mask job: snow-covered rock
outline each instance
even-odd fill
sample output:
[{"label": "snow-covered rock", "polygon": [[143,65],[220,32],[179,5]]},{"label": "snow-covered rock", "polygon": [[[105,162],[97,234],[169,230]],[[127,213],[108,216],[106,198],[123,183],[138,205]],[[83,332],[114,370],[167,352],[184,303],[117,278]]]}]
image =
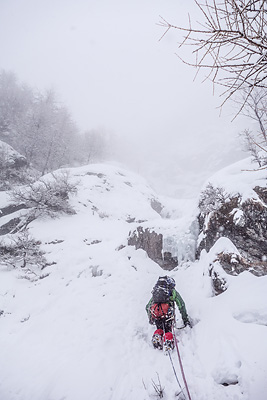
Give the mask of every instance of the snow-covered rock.
[{"label": "snow-covered rock", "polygon": [[[14,205],[4,191],[0,196],[0,235],[10,232],[9,226],[13,227],[14,223],[20,223],[20,215],[25,215],[25,212],[18,214],[18,209],[36,207],[42,200],[42,195],[38,196],[38,187],[43,190],[48,186],[50,182],[55,181],[56,177],[66,176],[71,186],[76,186],[80,194],[77,196],[72,195],[69,200],[70,206],[75,212],[80,213],[85,212],[102,219],[117,220],[122,220],[131,224],[135,222],[139,223],[149,219],[152,220],[160,217],[158,209],[160,209],[160,202],[154,192],[141,177],[119,168],[98,164],[77,168],[60,170],[56,171],[52,174],[47,174],[29,188],[25,185],[20,187],[21,197],[21,204]],[[36,189],[33,197],[34,201],[25,201],[29,196],[29,192],[35,187]],[[49,201],[49,197],[42,202]],[[25,190],[25,196],[22,195]]]},{"label": "snow-covered rock", "polygon": [[157,195],[142,177],[129,171],[111,165],[94,164],[69,170],[70,178],[73,182],[77,182],[79,192],[79,196],[72,198],[72,204],[77,211],[82,212],[90,210],[94,214],[103,219],[114,219],[123,220],[129,223],[139,223],[149,219],[156,219],[161,217],[159,213],[161,209],[160,202]]},{"label": "snow-covered rock", "polygon": [[195,260],[196,249],[198,233],[198,224],[196,216],[190,207],[182,218],[171,220],[163,220],[152,223],[144,223],[131,232],[127,244],[135,246],[136,249],[141,249],[145,250],[149,257],[158,264],[165,270],[171,270],[173,269],[183,262],[191,261]]},{"label": "snow-covered rock", "polygon": [[27,165],[27,161],[25,157],[12,148],[11,146],[6,143],[2,141],[0,141],[0,157],[1,167],[10,168],[19,168],[23,167]]},{"label": "snow-covered rock", "polygon": [[[199,217],[199,222],[201,235],[199,240],[198,251],[198,256],[204,248],[208,252],[220,237],[226,237],[230,239],[241,254],[236,260],[234,269],[230,257],[226,254],[221,253],[220,260],[221,264],[228,273],[238,273],[247,270],[257,275],[267,274],[267,265],[266,261],[267,251],[267,191],[266,170],[252,171],[253,167],[249,159],[237,163],[219,172],[210,178],[208,186],[209,190],[208,196],[206,200],[206,211],[202,202],[202,212]],[[221,201],[218,202],[218,198],[223,189],[227,195],[221,196]],[[212,195],[211,187],[214,188],[214,200],[213,202]],[[217,201],[217,206],[212,209],[210,207]],[[205,195],[205,188],[203,192]]]},{"label": "snow-covered rock", "polygon": [[28,182],[32,180],[32,176],[36,177],[39,174],[35,170],[29,167],[27,159],[22,155],[15,150],[9,145],[2,141],[0,141],[0,208],[1,206],[1,202],[2,192],[11,189],[14,185],[21,184]]}]

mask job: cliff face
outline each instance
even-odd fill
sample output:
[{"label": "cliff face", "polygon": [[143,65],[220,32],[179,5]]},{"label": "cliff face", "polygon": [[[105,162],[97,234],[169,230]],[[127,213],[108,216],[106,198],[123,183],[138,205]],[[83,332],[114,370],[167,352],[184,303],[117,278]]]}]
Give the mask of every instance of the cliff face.
[{"label": "cliff face", "polygon": [[131,231],[128,238],[128,245],[135,246],[136,249],[141,249],[145,250],[148,256],[165,270],[171,271],[180,264],[191,261],[191,262],[195,261],[197,239],[199,230],[198,229],[197,215],[191,212],[192,208],[188,206],[188,209],[184,210],[184,214],[182,218],[165,219],[163,218],[151,223],[148,222]]},{"label": "cliff face", "polygon": [[141,249],[145,250],[148,256],[165,270],[171,270],[175,268],[178,264],[177,256],[172,256],[171,252],[163,251],[163,236],[161,233],[157,233],[153,230],[139,226],[130,236],[128,239],[128,245],[135,246],[136,249]]},{"label": "cliff face", "polygon": [[199,258],[203,250],[209,252],[220,238],[228,238],[233,245],[232,251],[219,250],[214,257],[214,261],[210,266],[209,270],[214,284],[215,292],[218,293],[225,290],[225,277],[222,281],[222,285],[218,284],[220,280],[218,271],[223,269],[228,275],[237,275],[244,271],[248,271],[257,276],[267,275],[267,196],[266,171],[250,171],[249,167],[242,169],[242,163],[237,164],[214,176],[202,192],[199,203],[200,211],[198,218],[199,222],[200,232],[196,256]]},{"label": "cliff face", "polygon": [[256,275],[264,273],[267,274],[267,265],[266,261],[267,249],[267,204],[266,200],[267,192],[267,188],[255,187],[254,190],[258,195],[258,199],[252,198],[243,202],[240,196],[233,197],[218,209],[207,215],[199,215],[199,222],[202,240],[201,238],[197,251],[198,257],[203,248],[208,252],[220,237],[225,237],[229,238],[239,251],[242,256],[235,265],[234,271],[233,266],[229,261],[228,257],[221,255],[220,258],[222,264],[228,273],[239,273],[248,269]]}]

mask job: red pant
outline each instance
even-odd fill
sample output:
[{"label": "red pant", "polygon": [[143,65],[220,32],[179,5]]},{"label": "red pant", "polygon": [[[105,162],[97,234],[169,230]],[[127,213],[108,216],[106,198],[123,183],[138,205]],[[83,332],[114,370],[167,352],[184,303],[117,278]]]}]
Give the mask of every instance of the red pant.
[{"label": "red pant", "polygon": [[157,329],[154,333],[154,335],[157,334],[163,337],[163,341],[165,342],[165,340],[173,340],[173,334],[170,332],[166,332],[164,335],[164,331],[161,329]]}]

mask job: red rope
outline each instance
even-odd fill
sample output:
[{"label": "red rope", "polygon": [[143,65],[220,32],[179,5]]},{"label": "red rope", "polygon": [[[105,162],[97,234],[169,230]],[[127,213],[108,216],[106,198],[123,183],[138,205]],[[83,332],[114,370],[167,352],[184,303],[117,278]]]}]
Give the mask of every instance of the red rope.
[{"label": "red rope", "polygon": [[178,343],[173,327],[173,335],[175,340],[175,344],[178,356],[179,363],[182,375],[183,380],[184,382],[188,397],[189,400],[192,400],[190,394],[186,379],[182,363],[180,353],[178,347]]}]

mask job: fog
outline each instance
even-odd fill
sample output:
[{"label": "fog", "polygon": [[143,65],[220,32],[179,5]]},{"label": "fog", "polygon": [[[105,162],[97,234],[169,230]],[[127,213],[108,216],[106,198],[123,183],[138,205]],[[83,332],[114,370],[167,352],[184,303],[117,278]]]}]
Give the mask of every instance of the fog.
[{"label": "fog", "polygon": [[248,122],[241,117],[231,122],[235,112],[233,104],[228,103],[221,112],[219,107],[222,100],[209,81],[202,83],[204,74],[194,80],[195,71],[181,62],[175,53],[187,57],[192,49],[178,49],[178,31],[171,31],[160,40],[165,30],[158,25],[161,16],[173,23],[187,23],[187,12],[195,13],[194,0],[112,0],[0,0],[0,49],[1,57],[0,68],[14,71],[20,80],[41,90],[53,88],[70,111],[81,130],[94,129],[106,130],[114,139],[114,159],[145,176],[158,192],[173,196],[190,197],[197,193],[205,180],[217,169],[245,156],[237,140],[237,133],[246,127]]}]

